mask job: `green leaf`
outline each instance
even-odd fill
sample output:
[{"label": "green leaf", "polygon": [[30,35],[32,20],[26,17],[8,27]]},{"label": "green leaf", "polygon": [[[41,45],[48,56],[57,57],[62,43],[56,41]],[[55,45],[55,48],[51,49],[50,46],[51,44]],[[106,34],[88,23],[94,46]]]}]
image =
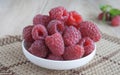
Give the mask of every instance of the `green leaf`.
[{"label": "green leaf", "polygon": [[118,9],[111,9],[109,12],[112,17],[119,15],[120,15],[120,10]]},{"label": "green leaf", "polygon": [[100,6],[101,11],[106,12],[110,11],[112,8],[112,6],[110,5],[104,5]]}]

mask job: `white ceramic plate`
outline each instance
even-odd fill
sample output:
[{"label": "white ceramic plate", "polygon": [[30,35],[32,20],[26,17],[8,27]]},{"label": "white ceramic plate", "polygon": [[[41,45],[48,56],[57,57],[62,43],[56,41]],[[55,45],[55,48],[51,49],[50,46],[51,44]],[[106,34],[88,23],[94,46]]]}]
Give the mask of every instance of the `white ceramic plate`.
[{"label": "white ceramic plate", "polygon": [[67,70],[75,68],[80,67],[86,64],[94,57],[96,51],[96,47],[95,45],[95,49],[92,53],[85,57],[78,59],[74,60],[62,61],[58,61],[46,59],[38,57],[34,55],[33,55],[26,50],[24,45],[24,41],[22,41],[22,48],[23,52],[27,59],[31,61],[33,63],[41,67],[49,69],[60,70]]}]

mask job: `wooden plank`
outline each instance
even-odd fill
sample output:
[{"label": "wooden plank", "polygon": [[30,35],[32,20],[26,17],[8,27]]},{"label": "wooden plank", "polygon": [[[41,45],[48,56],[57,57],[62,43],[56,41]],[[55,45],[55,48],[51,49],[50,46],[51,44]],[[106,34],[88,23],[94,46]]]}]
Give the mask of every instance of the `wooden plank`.
[{"label": "wooden plank", "polygon": [[30,24],[32,24],[32,20],[35,15],[39,13],[48,14],[49,10],[54,7],[59,6],[63,6],[70,11],[73,10],[77,11],[78,12],[83,16],[84,20],[88,20],[93,21],[98,24],[98,25],[100,29],[103,33],[106,33],[113,36],[118,37],[120,38],[120,26],[118,27],[112,27],[107,24],[105,24],[101,22],[96,19],[98,14],[101,12],[99,8],[99,5],[102,4],[108,4],[112,5],[112,6],[120,9],[120,0],[96,0],[98,1],[94,0],[0,0],[0,31],[0,37],[1,37],[5,35],[18,35],[22,33],[22,29],[26,26]]}]

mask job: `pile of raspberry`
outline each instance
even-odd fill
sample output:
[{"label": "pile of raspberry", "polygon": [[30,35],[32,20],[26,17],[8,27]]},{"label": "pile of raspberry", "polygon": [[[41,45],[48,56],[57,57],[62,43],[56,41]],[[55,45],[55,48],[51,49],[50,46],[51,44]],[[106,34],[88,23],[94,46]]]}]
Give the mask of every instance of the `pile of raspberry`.
[{"label": "pile of raspberry", "polygon": [[100,40],[101,36],[100,32],[98,28],[94,23],[87,21],[83,21],[82,17],[78,12],[74,11],[68,11],[63,7],[59,6],[54,8],[49,11],[49,15],[44,15],[40,14],[36,15],[33,19],[33,25],[26,26],[23,30],[23,38],[25,41],[25,46],[28,51],[32,54],[39,57],[52,60],[72,60],[79,59],[88,55],[95,49],[95,45],[94,43]]}]

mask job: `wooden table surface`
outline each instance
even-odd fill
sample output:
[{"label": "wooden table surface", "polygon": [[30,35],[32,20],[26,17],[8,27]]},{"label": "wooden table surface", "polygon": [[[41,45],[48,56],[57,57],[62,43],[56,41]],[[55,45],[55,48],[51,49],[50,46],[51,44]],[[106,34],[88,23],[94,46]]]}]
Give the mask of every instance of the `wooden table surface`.
[{"label": "wooden table surface", "polygon": [[120,26],[118,27],[112,27],[107,24],[105,24],[101,22],[96,19],[98,14],[101,12],[99,8],[99,5],[102,4],[109,4],[116,8],[119,8],[120,10],[120,0],[0,0],[0,37],[4,37],[6,35],[21,35],[22,31],[22,30],[25,26],[30,25],[32,24],[32,20],[35,15],[39,13],[44,14],[48,14],[48,11],[52,8],[58,6],[63,6],[70,11],[71,10],[75,10],[81,14],[83,16],[84,20],[89,20],[95,22],[103,33],[110,34],[108,35],[114,36],[120,38]]}]

